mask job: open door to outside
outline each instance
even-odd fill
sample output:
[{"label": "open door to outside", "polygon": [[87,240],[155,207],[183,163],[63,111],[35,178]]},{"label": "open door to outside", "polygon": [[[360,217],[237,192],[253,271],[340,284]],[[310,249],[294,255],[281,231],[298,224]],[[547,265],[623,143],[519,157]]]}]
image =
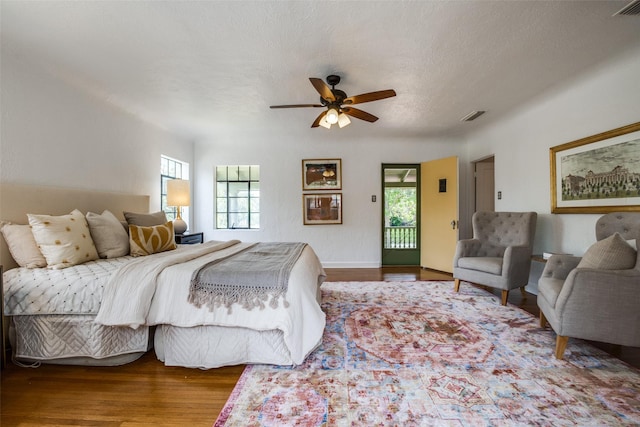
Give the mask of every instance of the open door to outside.
[{"label": "open door to outside", "polygon": [[452,273],[453,267],[453,259],[458,238],[458,157],[450,157],[442,159],[421,163],[421,240],[421,249],[420,266],[427,268]]},{"label": "open door to outside", "polygon": [[382,246],[382,265],[420,265],[420,232],[419,221],[420,193],[419,189],[420,181],[420,164],[382,164],[383,187],[382,196],[383,219],[382,230],[383,239]]}]

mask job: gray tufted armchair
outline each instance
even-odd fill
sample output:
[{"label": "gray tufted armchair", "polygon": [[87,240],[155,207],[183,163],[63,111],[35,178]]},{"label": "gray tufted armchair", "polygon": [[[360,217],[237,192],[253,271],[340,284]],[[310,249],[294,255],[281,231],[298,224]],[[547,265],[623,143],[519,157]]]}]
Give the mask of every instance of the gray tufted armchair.
[{"label": "gray tufted armchair", "polygon": [[[589,254],[595,245],[587,251],[583,257],[564,255],[554,255],[548,260],[538,284],[538,292],[537,303],[540,309],[540,327],[545,327],[548,322],[557,335],[555,354],[556,359],[562,359],[570,337],[627,346],[640,347],[640,252],[621,247],[618,243],[619,248]],[[596,223],[596,240],[601,242],[616,233],[620,233],[622,245],[626,244],[622,239],[632,242],[640,237],[640,212],[620,212],[603,215]],[[579,266],[582,260],[589,257],[596,259],[601,265],[595,268],[587,263]],[[611,269],[606,268],[608,263],[615,264],[627,263],[630,268],[622,269],[615,267]]]},{"label": "gray tufted armchair", "polygon": [[496,288],[502,289],[501,304],[506,306],[509,290],[517,288],[524,288],[528,283],[531,264],[531,258],[537,218],[537,212],[475,212],[472,218],[473,238],[458,241],[453,262],[453,276],[455,280],[455,291],[459,292],[460,282],[464,281]]}]

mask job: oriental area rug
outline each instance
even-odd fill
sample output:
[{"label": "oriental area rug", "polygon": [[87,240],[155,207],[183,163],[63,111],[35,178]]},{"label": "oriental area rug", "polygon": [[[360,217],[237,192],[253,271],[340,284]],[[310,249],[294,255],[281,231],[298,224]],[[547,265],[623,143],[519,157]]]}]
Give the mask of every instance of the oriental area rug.
[{"label": "oriental area rug", "polygon": [[513,305],[501,306],[497,297],[481,289],[465,285],[455,294],[452,282],[330,282],[322,285],[323,309],[328,316],[322,344],[299,367],[257,365],[247,366],[214,426],[570,426],[640,426],[640,371],[580,340],[570,338],[563,362],[554,358],[555,335],[551,329],[541,329],[537,318]]}]

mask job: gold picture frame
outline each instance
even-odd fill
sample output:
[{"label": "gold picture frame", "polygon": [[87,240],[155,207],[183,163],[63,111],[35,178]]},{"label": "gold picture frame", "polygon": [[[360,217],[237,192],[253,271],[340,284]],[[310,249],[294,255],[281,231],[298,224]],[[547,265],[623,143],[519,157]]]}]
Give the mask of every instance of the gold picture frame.
[{"label": "gold picture frame", "polygon": [[342,190],[341,165],[341,159],[302,159],[302,175],[303,191],[330,190]]},{"label": "gold picture frame", "polygon": [[304,225],[317,225],[342,224],[342,193],[316,193],[314,194],[303,194],[303,221]]},{"label": "gold picture frame", "polygon": [[550,148],[550,172],[552,213],[560,214],[581,213],[604,213],[620,211],[640,211],[640,121],[632,124]]}]

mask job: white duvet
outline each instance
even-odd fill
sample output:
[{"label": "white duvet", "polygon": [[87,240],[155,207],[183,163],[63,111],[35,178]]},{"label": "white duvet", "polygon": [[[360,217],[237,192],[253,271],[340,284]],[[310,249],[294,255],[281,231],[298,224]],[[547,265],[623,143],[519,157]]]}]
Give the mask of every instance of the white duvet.
[{"label": "white duvet", "polygon": [[301,364],[307,356],[321,341],[326,319],[317,300],[319,281],[324,277],[324,271],[315,253],[310,246],[306,247],[291,272],[286,297],[288,307],[281,303],[274,309],[268,305],[263,309],[246,310],[237,304],[233,304],[230,311],[223,307],[211,311],[206,307],[197,308],[188,302],[190,282],[193,271],[209,261],[228,256],[245,248],[251,244],[235,241],[222,242],[214,241],[199,245],[182,246],[177,250],[140,258],[126,264],[113,275],[105,287],[96,322],[104,325],[137,327],[141,325],[157,325],[164,324],[182,327],[189,327],[205,325],[242,327],[260,331],[281,330],[294,364]]}]

